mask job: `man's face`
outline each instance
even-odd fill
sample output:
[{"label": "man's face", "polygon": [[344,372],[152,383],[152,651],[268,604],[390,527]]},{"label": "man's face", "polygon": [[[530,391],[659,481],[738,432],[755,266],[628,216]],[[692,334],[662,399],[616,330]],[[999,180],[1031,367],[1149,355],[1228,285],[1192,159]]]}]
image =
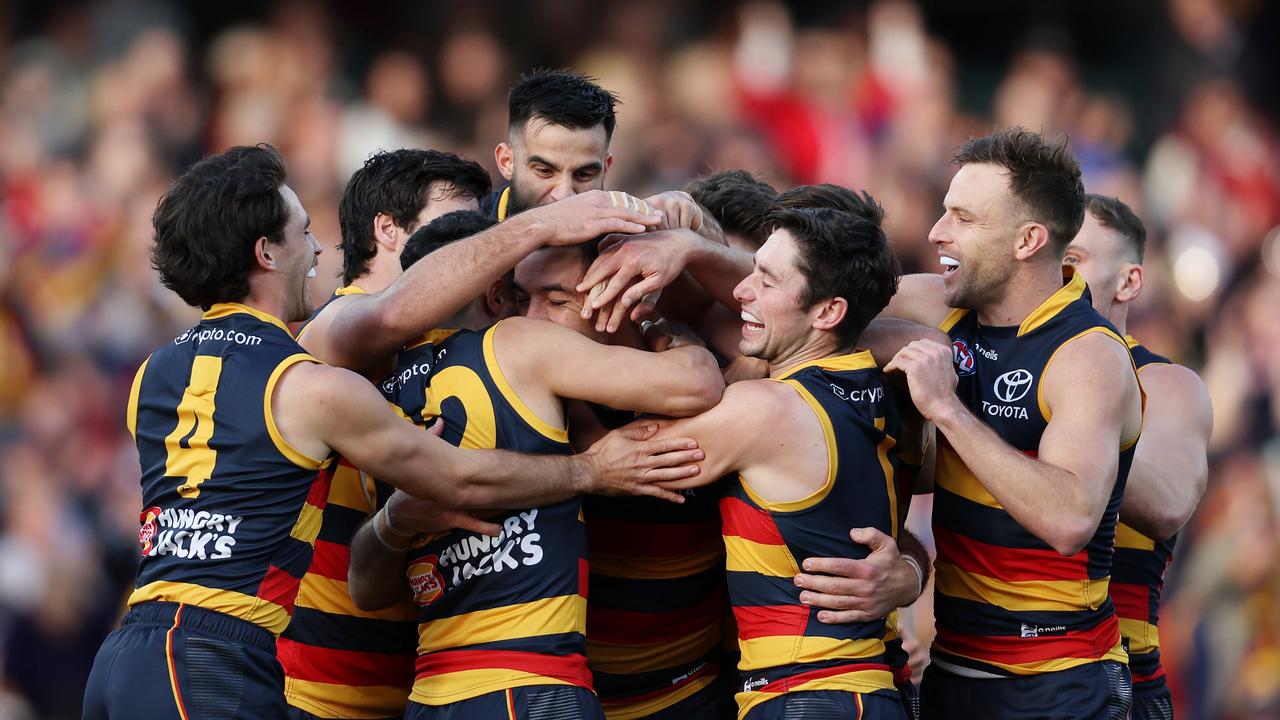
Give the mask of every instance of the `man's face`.
[{"label": "man's face", "polygon": [[279,190],[288,208],[288,216],[280,243],[268,243],[268,250],[276,261],[276,271],[280,273],[284,285],[285,315],[282,319],[287,322],[305,321],[314,310],[307,278],[315,276],[315,268],[322,248],[309,229],[310,219],[295,192],[288,185],[282,185]]},{"label": "man's face", "polygon": [[520,262],[515,269],[514,281],[517,312],[528,317],[548,320],[569,328],[598,342],[607,343],[607,334],[596,332],[593,321],[580,317],[586,297],[575,290],[589,266],[579,247],[540,248]]},{"label": "man's face", "polygon": [[513,214],[522,210],[547,204],[589,190],[603,188],[605,174],[612,159],[608,152],[608,142],[603,124],[587,129],[575,129],[549,123],[534,116],[520,129],[512,129],[508,142],[500,145],[497,152],[499,169],[511,185],[508,213]]},{"label": "man's face", "polygon": [[1009,187],[1007,170],[994,164],[977,163],[963,165],[954,177],[944,201],[945,212],[929,232],[929,240],[936,246],[943,269],[944,299],[948,307],[980,309],[1003,299],[1007,281],[1014,273],[1017,263],[1014,253],[1015,242],[1024,225],[1024,212]]},{"label": "man's face", "polygon": [[734,297],[742,303],[743,326],[739,350],[745,356],[760,358],[772,364],[780,363],[803,346],[809,335],[813,319],[810,312],[801,307],[801,297],[807,283],[797,264],[797,246],[789,231],[778,228],[755,254],[753,272],[734,289]]},{"label": "man's face", "polygon": [[1091,212],[1086,212],[1080,231],[1067,248],[1064,259],[1064,265],[1074,267],[1089,286],[1094,308],[1101,314],[1106,315],[1115,301],[1116,293],[1123,275],[1131,263],[1123,256],[1121,240],[1115,231],[1100,224]]}]

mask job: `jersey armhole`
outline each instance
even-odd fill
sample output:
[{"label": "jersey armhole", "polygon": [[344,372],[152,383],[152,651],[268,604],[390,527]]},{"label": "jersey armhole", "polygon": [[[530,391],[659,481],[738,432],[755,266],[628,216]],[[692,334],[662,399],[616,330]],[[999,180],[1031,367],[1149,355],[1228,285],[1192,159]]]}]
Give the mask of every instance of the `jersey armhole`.
[{"label": "jersey armhole", "polygon": [[136,374],[132,384],[126,408],[126,424],[129,432],[136,442],[136,431],[138,406],[140,395],[140,388],[143,377],[150,360],[150,355],[139,368]]},{"label": "jersey armhole", "polygon": [[277,450],[287,459],[300,467],[307,469],[319,469],[326,466],[332,462],[332,458],[315,459],[298,450],[285,439],[277,427],[272,410],[272,397],[279,379],[285,370],[300,362],[310,362],[323,365],[317,358],[305,353],[297,353],[287,357],[278,364],[269,377],[264,394],[264,419],[269,434]]},{"label": "jersey armhole", "polygon": [[567,429],[557,428],[539,417],[520,397],[506,379],[497,360],[494,345],[494,334],[501,321],[487,329],[483,336],[483,355],[486,366],[495,385],[508,403],[528,426],[545,437],[558,443],[566,444],[569,442]]},{"label": "jersey armhole", "polygon": [[796,512],[813,507],[826,498],[833,487],[838,470],[839,455],[833,428],[829,418],[821,405],[803,385],[794,379],[777,381],[793,388],[812,410],[821,427],[826,447],[828,464],[827,477],[823,485],[806,497],[791,501],[769,501],[759,496],[744,478],[740,478],[741,486],[750,499],[762,508],[778,512]]}]

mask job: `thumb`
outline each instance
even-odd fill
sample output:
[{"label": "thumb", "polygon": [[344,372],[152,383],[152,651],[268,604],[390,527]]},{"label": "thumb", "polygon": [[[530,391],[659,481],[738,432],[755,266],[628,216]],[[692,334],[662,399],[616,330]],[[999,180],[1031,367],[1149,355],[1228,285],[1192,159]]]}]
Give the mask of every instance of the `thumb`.
[{"label": "thumb", "polygon": [[658,426],[652,423],[640,423],[628,425],[614,431],[623,437],[631,440],[642,441],[650,438],[658,431]]},{"label": "thumb", "polygon": [[426,427],[427,431],[438,437],[442,437],[445,427],[445,423],[443,418],[437,417],[431,424]]},{"label": "thumb", "polygon": [[872,553],[882,552],[889,548],[893,543],[892,538],[874,527],[852,528],[850,534],[851,539],[856,543],[868,547]]}]

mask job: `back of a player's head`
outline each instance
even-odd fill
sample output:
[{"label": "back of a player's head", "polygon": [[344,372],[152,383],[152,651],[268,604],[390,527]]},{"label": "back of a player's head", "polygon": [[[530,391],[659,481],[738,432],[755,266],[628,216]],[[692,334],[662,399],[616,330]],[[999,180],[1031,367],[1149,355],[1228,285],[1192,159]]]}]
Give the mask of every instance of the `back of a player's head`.
[{"label": "back of a player's head", "polygon": [[378,214],[388,215],[397,226],[406,231],[411,228],[430,199],[429,193],[434,182],[446,187],[450,196],[483,197],[491,191],[491,181],[487,172],[477,163],[447,152],[419,149],[400,149],[379,152],[370,157],[350,178],[339,204],[344,283],[350,283],[368,271],[377,248],[374,233],[374,220]]},{"label": "back of a player's head", "polygon": [[845,318],[835,331],[840,348],[851,347],[869,323],[889,302],[896,291],[901,270],[881,227],[868,219],[851,213],[827,208],[779,209],[772,217],[771,228],[786,231],[794,239],[797,252],[796,263],[807,284],[800,298],[801,306],[807,308],[833,297],[845,298],[847,305]]},{"label": "back of a player's head", "polygon": [[282,156],[272,146],[264,144],[252,147],[233,147],[221,154],[208,157],[191,166],[162,196],[153,215],[154,241],[150,258],[164,285],[178,294],[187,304],[207,309],[215,303],[241,301],[249,294],[249,276],[255,262],[255,244],[262,236],[274,243],[281,242],[290,211],[280,190],[287,176]]},{"label": "back of a player's head", "polygon": [[1080,166],[1065,137],[1050,141],[1040,134],[1016,126],[1001,129],[988,136],[971,139],[961,147],[953,159],[954,163],[962,166],[970,164],[992,164],[1004,168],[1009,174],[1008,183],[1013,195],[1031,214],[1031,219],[1044,225],[1049,230],[1049,244],[1060,261],[1067,246],[1077,233],[1083,221],[1085,199]]},{"label": "back of a player's head", "polygon": [[885,214],[884,208],[866,191],[857,192],[845,187],[828,183],[796,186],[779,194],[777,200],[778,208],[827,208],[851,213],[878,225],[882,224]]},{"label": "back of a player's head", "polygon": [[744,170],[727,170],[693,180],[684,188],[696,202],[712,214],[725,232],[738,236],[755,248],[759,248],[768,237],[767,226],[768,217],[775,207],[774,202],[778,195],[775,189]]},{"label": "back of a player's head", "polygon": [[1128,205],[1114,197],[1092,194],[1086,194],[1088,210],[1099,224],[1111,230],[1121,241],[1121,253],[1127,256],[1131,262],[1141,264],[1144,258],[1146,235],[1146,230],[1141,220]]},{"label": "back of a player's head", "polygon": [[406,242],[400,257],[402,269],[406,270],[421,258],[451,243],[480,233],[496,224],[496,220],[484,213],[468,210],[461,210],[448,213],[433,220],[415,231]]},{"label": "back of a player's head", "polygon": [[607,142],[612,136],[616,123],[615,107],[619,101],[616,95],[603,89],[591,78],[566,70],[538,69],[524,76],[510,91],[508,129],[512,134],[522,130],[531,119],[537,118],[551,124],[572,129],[588,129],[603,125]]}]

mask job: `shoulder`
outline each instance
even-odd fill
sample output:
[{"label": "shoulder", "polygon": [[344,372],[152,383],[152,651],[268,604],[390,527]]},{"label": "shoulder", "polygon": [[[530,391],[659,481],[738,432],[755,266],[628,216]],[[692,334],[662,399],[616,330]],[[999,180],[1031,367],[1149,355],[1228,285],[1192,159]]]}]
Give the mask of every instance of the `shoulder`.
[{"label": "shoulder", "polygon": [[1141,369],[1139,376],[1144,390],[1148,397],[1148,405],[1162,405],[1187,411],[1210,413],[1210,398],[1206,384],[1196,372],[1184,366],[1176,364],[1159,363],[1145,366]]},{"label": "shoulder", "polygon": [[343,309],[364,296],[357,294],[335,296],[318,310],[303,326],[298,333],[296,341],[308,351],[320,355],[327,349],[331,339],[331,329],[334,319]]}]

